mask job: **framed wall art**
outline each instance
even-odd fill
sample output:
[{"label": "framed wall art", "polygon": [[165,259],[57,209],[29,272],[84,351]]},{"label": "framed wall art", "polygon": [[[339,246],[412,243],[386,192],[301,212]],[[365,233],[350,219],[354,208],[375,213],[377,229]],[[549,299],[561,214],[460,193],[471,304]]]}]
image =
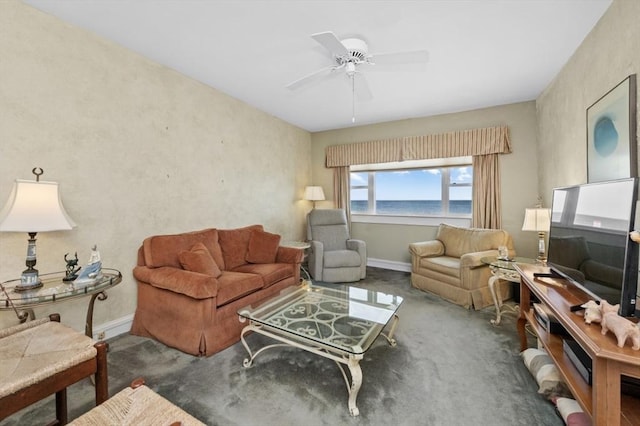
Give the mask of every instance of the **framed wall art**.
[{"label": "framed wall art", "polygon": [[593,182],[633,177],[637,176],[636,103],[636,74],[628,77],[603,96],[587,109],[587,168],[588,182]]}]

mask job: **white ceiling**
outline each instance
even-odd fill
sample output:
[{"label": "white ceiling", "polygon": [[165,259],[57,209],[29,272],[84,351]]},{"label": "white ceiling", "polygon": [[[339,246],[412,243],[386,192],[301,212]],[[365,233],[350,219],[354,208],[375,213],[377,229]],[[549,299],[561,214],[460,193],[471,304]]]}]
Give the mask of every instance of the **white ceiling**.
[{"label": "white ceiling", "polygon": [[[552,80],[610,5],[611,0],[459,0],[385,1],[157,0],[22,0],[27,3],[73,24],[91,31],[284,120],[312,132],[317,131],[467,110],[535,99]],[[379,53],[425,49],[430,53],[425,71],[364,72],[374,99],[355,103],[356,123],[352,123],[352,94],[346,78],[328,78],[294,91],[284,88],[288,83],[332,63],[327,51],[309,36],[315,32],[332,31],[340,38],[359,36],[368,43],[370,52]]]}]

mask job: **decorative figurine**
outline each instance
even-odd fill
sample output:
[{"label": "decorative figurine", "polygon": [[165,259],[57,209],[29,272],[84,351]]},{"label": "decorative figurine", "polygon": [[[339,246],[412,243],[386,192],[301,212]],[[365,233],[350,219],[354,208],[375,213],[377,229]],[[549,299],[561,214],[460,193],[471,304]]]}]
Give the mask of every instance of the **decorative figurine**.
[{"label": "decorative figurine", "polygon": [[91,250],[92,250],[91,255],[88,262],[89,264],[93,264],[99,262],[101,262],[101,257],[99,252],[97,249],[97,245],[94,245]]},{"label": "decorative figurine", "polygon": [[623,317],[619,316],[617,313],[619,305],[611,305],[604,300],[600,304],[602,312],[602,322],[601,320],[602,334],[604,335],[610,330],[613,332],[617,339],[617,343],[618,347],[623,347],[628,338],[632,341],[632,350],[640,350],[640,327],[637,326],[632,322]]},{"label": "decorative figurine", "polygon": [[586,324],[596,323],[600,323],[602,319],[602,314],[600,305],[595,300],[591,300],[580,306],[585,309],[584,316],[584,320]]},{"label": "decorative figurine", "polygon": [[64,259],[66,263],[66,274],[62,281],[73,281],[78,277],[77,272],[82,268],[78,266],[78,257],[76,251],[75,258],[71,259],[67,259],[68,253],[64,254]]},{"label": "decorative figurine", "polygon": [[87,265],[81,269],[80,273],[74,281],[74,285],[79,286],[88,285],[93,283],[100,278],[101,274],[101,257],[96,245],[94,245]]}]

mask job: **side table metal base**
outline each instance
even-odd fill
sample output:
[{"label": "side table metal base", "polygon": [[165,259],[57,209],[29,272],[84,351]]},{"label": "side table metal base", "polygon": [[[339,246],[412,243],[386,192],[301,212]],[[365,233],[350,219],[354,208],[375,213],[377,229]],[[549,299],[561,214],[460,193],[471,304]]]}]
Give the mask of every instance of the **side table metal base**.
[{"label": "side table metal base", "polygon": [[498,275],[494,275],[489,278],[488,285],[491,293],[495,308],[496,312],[496,318],[490,320],[491,324],[495,325],[499,325],[503,314],[512,313],[519,313],[519,305],[512,306],[503,304],[501,298],[499,294],[499,289],[496,288],[496,284],[502,279],[505,279],[507,281],[512,281]]}]

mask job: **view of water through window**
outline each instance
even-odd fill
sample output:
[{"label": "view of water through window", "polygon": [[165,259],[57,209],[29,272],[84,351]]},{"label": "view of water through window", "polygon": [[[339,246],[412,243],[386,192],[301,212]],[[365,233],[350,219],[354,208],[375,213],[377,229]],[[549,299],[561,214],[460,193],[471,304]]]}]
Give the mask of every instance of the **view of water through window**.
[{"label": "view of water through window", "polygon": [[470,215],[472,210],[472,174],[471,166],[462,167],[432,168],[405,170],[389,170],[369,172],[351,172],[351,211],[356,214],[361,213],[385,215],[434,216],[446,214],[457,215]]}]

